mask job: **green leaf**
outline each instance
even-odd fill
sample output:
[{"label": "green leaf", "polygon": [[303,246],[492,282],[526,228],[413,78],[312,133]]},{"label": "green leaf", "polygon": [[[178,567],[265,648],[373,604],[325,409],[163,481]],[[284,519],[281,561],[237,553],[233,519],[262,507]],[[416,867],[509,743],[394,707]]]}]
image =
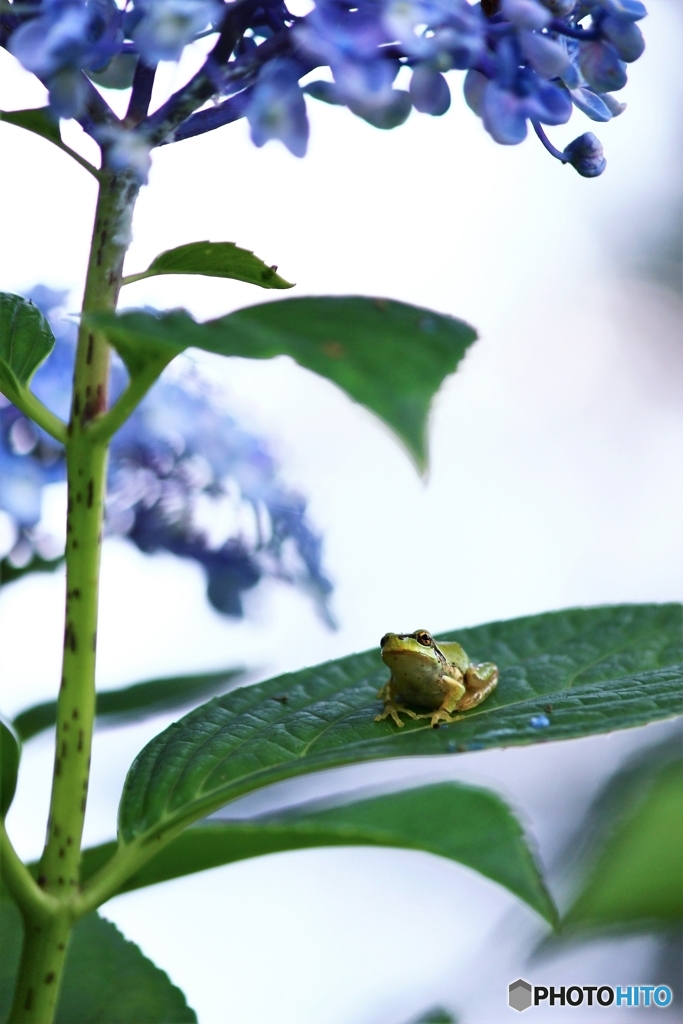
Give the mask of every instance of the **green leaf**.
[{"label": "green leaf", "polygon": [[[185,830],[128,880],[119,891],[126,891],[236,861],[281,851],[326,846],[380,846],[422,850],[467,865],[516,894],[550,922],[555,924],[556,912],[518,821],[500,797],[486,790],[455,783],[444,783],[361,799],[354,793],[353,802],[322,809],[306,806],[288,812],[245,820],[208,823]],[[112,856],[117,844],[111,843],[84,852],[83,877],[91,876]]]},{"label": "green leaf", "polygon": [[440,1006],[436,1006],[421,1014],[418,1018],[413,1020],[410,1024],[457,1024],[457,1018],[448,1010]]},{"label": "green leaf", "polygon": [[[181,991],[171,983],[167,975],[144,956],[137,945],[125,939],[112,923],[93,912],[75,925],[68,950],[63,981],[55,1017],[55,1024],[177,1024],[197,1021],[195,1013],[189,1008]],[[9,1012],[20,955],[23,929],[20,915],[14,904],[3,898],[0,902],[0,1020],[4,1020]]]},{"label": "green leaf", "polygon": [[11,400],[22,388],[27,386],[38,367],[50,353],[55,343],[49,323],[34,304],[18,295],[7,293],[0,293],[0,386]]},{"label": "green leaf", "polygon": [[16,788],[21,749],[19,739],[13,727],[0,716],[0,817],[4,818],[12,802]]},{"label": "green leaf", "polygon": [[0,111],[0,120],[27,130],[42,137],[70,156],[99,180],[101,173],[79,154],[62,142],[58,119],[55,119],[48,107],[12,111]]},{"label": "green leaf", "polygon": [[[245,673],[243,669],[227,669],[220,672],[157,679],[114,690],[98,692],[96,696],[96,714],[99,721],[111,725],[121,725],[189,705],[214,694],[223,692]],[[13,724],[18,734],[24,742],[44,730],[54,725],[56,721],[56,701],[49,701],[24,710],[15,717]]]},{"label": "green leaf", "polygon": [[607,928],[623,931],[636,931],[656,927],[669,927],[683,921],[683,759],[679,756],[650,778],[645,794],[636,779],[629,811],[618,824],[591,868],[580,893],[565,916],[563,926],[571,933]]},{"label": "green leaf", "polygon": [[59,556],[54,559],[45,559],[35,553],[29,562],[21,566],[14,566],[8,558],[0,560],[0,586],[6,585],[26,575],[36,572],[53,572],[64,564],[64,556]]},{"label": "green leaf", "polygon": [[49,107],[42,107],[8,112],[0,110],[0,119],[29,131],[42,137],[62,148],[62,141],[60,132],[59,121],[51,113]]},{"label": "green leaf", "polygon": [[356,401],[378,415],[403,441],[420,468],[426,465],[426,425],[430,402],[446,376],[453,372],[477,334],[461,320],[395,301],[357,297],[318,297],[286,300],[249,307],[205,324],[198,324],[183,310],[158,315],[142,312],[91,315],[90,321],[104,331],[127,363],[131,352],[143,352],[152,345],[181,348],[194,347],[224,355],[258,359],[287,355],[306,368],[334,382]]},{"label": "green leaf", "polygon": [[278,275],[276,266],[269,266],[251,251],[239,247],[233,242],[211,242],[207,240],[184,245],[163,252],[155,258],[146,271],[125,277],[122,283],[127,284],[157,275],[180,274],[198,275],[239,280],[265,288],[287,289],[294,286]]},{"label": "green leaf", "polygon": [[444,635],[444,639],[458,639],[475,661],[496,661],[501,677],[495,694],[450,725],[433,730],[425,720],[407,722],[401,730],[390,721],[373,721],[381,706],[376,694],[388,676],[376,649],[231,692],[200,707],[153,739],[134,761],[125,784],[119,814],[120,836],[125,843],[142,842],[195,821],[237,797],[281,779],[344,764],[412,755],[438,754],[570,738],[635,726],[683,712],[683,606],[672,604],[576,609],[486,625]]}]

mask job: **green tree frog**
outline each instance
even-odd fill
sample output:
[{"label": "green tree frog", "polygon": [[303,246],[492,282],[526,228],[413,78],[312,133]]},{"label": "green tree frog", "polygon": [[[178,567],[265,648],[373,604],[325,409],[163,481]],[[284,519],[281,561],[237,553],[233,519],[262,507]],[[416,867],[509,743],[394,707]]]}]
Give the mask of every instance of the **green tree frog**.
[{"label": "green tree frog", "polygon": [[[450,723],[455,720],[450,713],[471,709],[486,699],[495,689],[498,679],[498,667],[492,663],[473,664],[460,644],[453,642],[436,642],[427,630],[418,630],[411,634],[386,633],[380,642],[382,659],[392,674],[377,696],[384,701],[384,710],[374,720],[381,721],[390,716],[399,727],[404,726],[399,714],[404,713],[415,719],[430,718],[432,726],[436,728],[442,721]],[[405,704],[425,709],[426,713],[418,714]]]}]

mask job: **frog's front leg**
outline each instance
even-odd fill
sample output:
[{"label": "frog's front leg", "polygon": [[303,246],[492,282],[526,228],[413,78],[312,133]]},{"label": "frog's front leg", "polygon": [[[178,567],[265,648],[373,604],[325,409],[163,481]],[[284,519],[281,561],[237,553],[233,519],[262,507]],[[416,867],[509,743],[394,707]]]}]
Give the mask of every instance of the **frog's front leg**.
[{"label": "frog's front leg", "polygon": [[451,713],[459,707],[459,703],[466,693],[466,689],[462,675],[457,669],[453,669],[453,674],[449,676],[443,676],[441,681],[446,690],[443,702],[437,710],[416,717],[423,718],[430,718],[432,727],[436,729],[441,721],[449,723],[453,721]]},{"label": "frog's front leg", "polygon": [[499,675],[497,666],[492,663],[484,663],[476,665],[470,665],[465,674],[466,691],[457,705],[457,711],[464,711],[475,707],[485,700],[493,691],[497,685]]},{"label": "frog's front leg", "polygon": [[384,701],[384,709],[374,720],[377,722],[381,721],[390,716],[398,727],[403,727],[404,723],[400,719],[400,713],[405,713],[415,720],[418,716],[415,712],[396,702],[395,698],[396,694],[392,676],[386,683],[377,694],[377,697]]}]

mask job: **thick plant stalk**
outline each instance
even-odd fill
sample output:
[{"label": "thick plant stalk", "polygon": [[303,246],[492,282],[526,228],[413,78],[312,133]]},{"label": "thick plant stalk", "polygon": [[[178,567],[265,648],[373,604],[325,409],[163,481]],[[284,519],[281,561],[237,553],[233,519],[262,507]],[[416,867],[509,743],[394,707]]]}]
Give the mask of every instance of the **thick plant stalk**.
[{"label": "thick plant stalk", "polygon": [[[71,927],[77,916],[76,903],[80,882],[80,853],[88,787],[92,734],[95,711],[95,670],[100,556],[106,476],[107,440],[91,436],[93,423],[106,411],[110,353],[106,340],[82,324],[78,340],[71,415],[66,440],[68,498],[66,562],[67,580],[63,665],[57,712],[55,762],[46,843],[40,864],[38,885],[57,902],[53,912],[37,914],[24,909],[25,938],[13,1009],[7,1024],[49,1024],[53,1020]],[[101,180],[82,312],[110,311],[116,308],[125,253],[130,242],[130,224],[139,186],[133,177],[108,171],[105,165]]]}]

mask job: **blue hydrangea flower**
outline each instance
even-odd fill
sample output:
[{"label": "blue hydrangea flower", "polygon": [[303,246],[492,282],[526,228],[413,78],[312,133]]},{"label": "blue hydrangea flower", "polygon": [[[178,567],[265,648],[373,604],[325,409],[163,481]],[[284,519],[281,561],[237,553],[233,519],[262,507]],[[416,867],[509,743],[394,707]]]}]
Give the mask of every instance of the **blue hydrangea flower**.
[{"label": "blue hydrangea flower", "polygon": [[[195,561],[204,568],[207,578],[207,595],[214,607],[227,615],[242,616],[242,595],[265,578],[284,580],[310,594],[323,617],[331,623],[328,601],[332,588],[322,566],[322,540],[307,518],[305,499],[282,484],[276,463],[262,440],[242,429],[220,406],[220,398],[202,378],[186,369],[180,376],[164,375],[113,439],[110,457],[106,510],[106,530],[111,534],[128,537],[142,552],[166,551]],[[12,517],[18,531],[15,559],[26,562],[35,548],[41,555],[45,540],[37,530],[41,515],[41,498],[44,485],[65,480],[64,451],[5,399],[0,406],[0,507]],[[34,392],[57,414],[67,418],[75,347],[75,325],[62,319],[65,294],[40,287],[29,296],[47,315],[57,339],[53,352],[35,375]],[[126,386],[126,372],[117,360],[112,367],[111,388],[114,397]]]},{"label": "blue hydrangea flower", "polygon": [[147,64],[153,65],[162,60],[174,61],[179,59],[185,47],[210,24],[220,22],[223,11],[222,5],[215,0],[143,0],[136,5],[136,12],[141,15],[131,32],[133,42]]},{"label": "blue hydrangea flower", "polygon": [[122,15],[113,0],[43,0],[39,16],[23,22],[9,38],[8,48],[26,68],[45,82],[50,91],[50,105],[57,116],[68,118],[79,115],[85,100],[86,83],[81,74],[83,69],[96,70],[104,66],[119,49],[123,41],[121,29]]},{"label": "blue hydrangea flower", "polygon": [[279,59],[263,66],[246,109],[246,115],[249,122],[252,140],[259,148],[272,139],[279,139],[296,157],[303,157],[307,150],[309,129],[304,96],[298,82],[300,75],[297,65],[292,61]]},{"label": "blue hydrangea flower", "polygon": [[[565,124],[575,106],[595,121],[606,122],[625,109],[615,95],[626,84],[628,65],[639,58],[645,45],[638,23],[647,13],[640,0],[398,0],[318,0],[305,18],[291,14],[285,0],[229,2],[222,0],[130,0],[123,11],[111,0],[44,0],[36,12],[22,8],[18,15],[0,15],[3,32],[13,53],[48,86],[54,111],[65,117],[80,109],[91,87],[86,77],[113,57],[142,57],[134,89],[140,90],[140,103],[131,102],[137,116],[121,125],[110,112],[85,129],[108,146],[108,155],[116,166],[132,167],[139,180],[144,181],[151,147],[187,138],[246,116],[257,147],[277,138],[296,156],[305,155],[309,131],[304,94],[346,107],[379,128],[393,128],[404,122],[412,110],[440,117],[450,106],[449,72],[465,70],[465,98],[496,142],[513,146],[524,140],[530,127]],[[155,113],[145,117],[156,61],[179,58],[184,47],[214,30],[218,38],[201,71]],[[327,77],[299,85],[318,66],[330,69],[332,81]],[[128,133],[133,138],[104,138],[103,129]],[[549,152],[578,169],[578,165],[544,142]],[[214,107],[204,105],[213,95]]]}]

